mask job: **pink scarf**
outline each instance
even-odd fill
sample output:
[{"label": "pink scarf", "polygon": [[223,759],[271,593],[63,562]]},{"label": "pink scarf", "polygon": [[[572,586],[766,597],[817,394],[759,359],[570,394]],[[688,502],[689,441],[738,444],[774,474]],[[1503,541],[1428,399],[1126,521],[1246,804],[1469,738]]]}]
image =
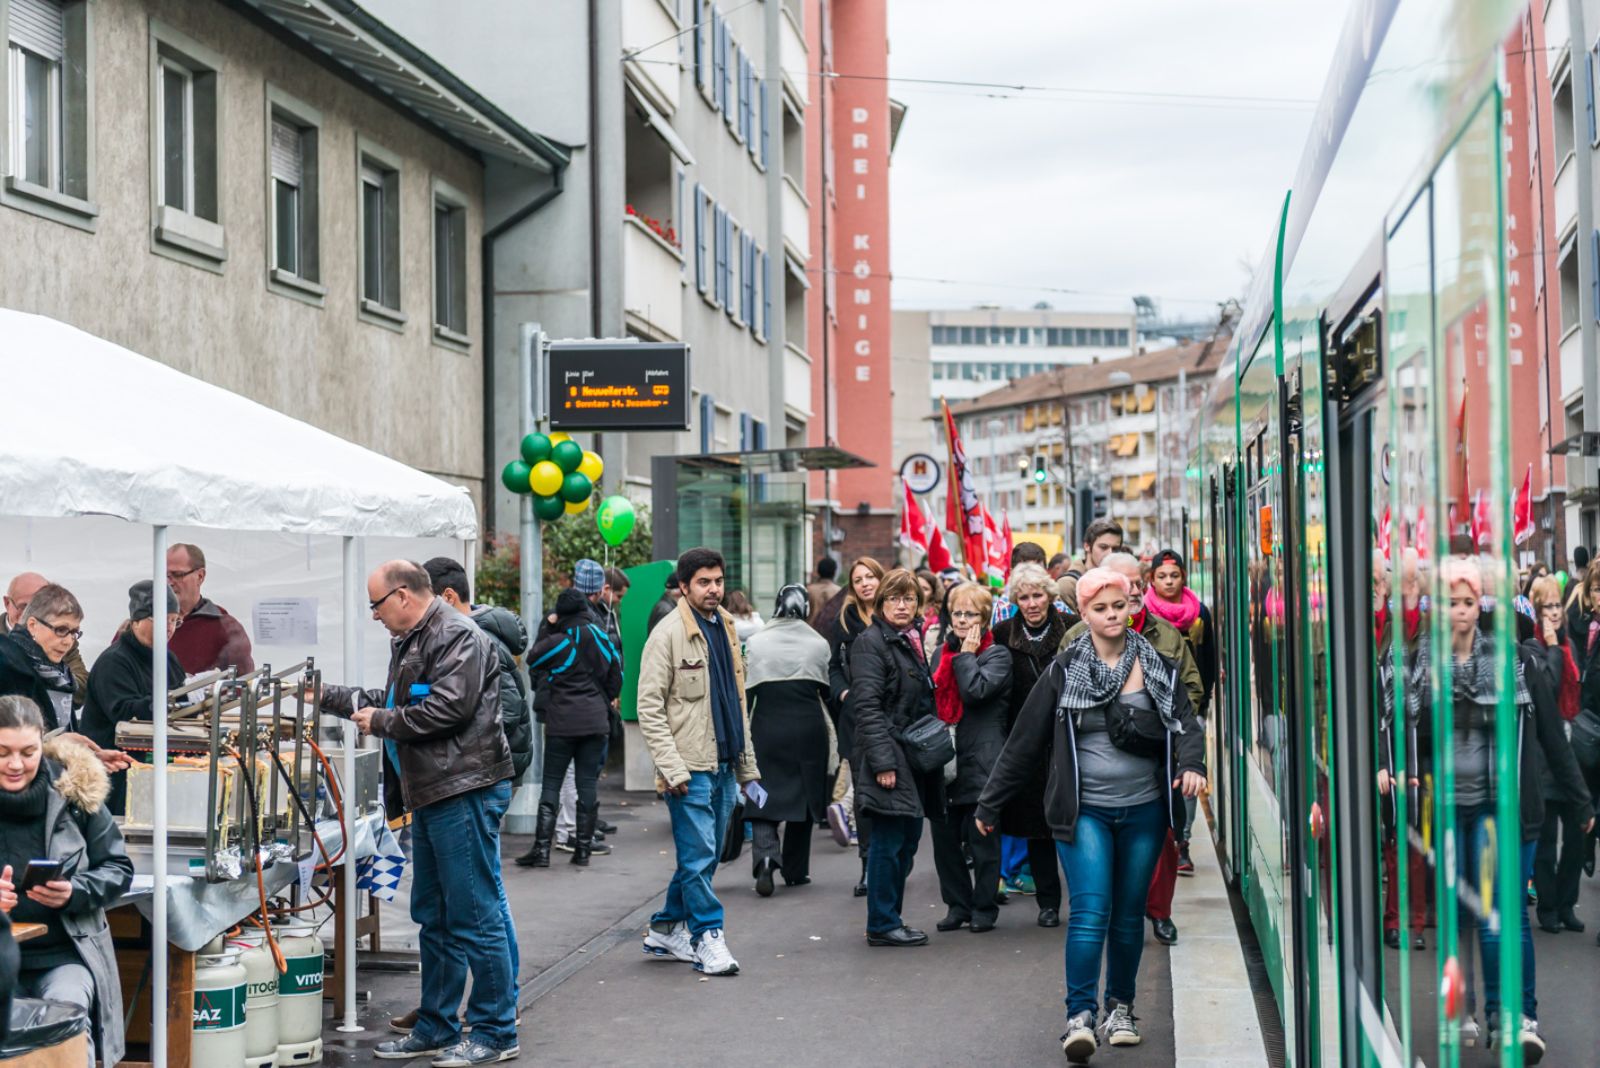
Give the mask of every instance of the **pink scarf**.
[{"label": "pink scarf", "polygon": [[1184,587],[1179,601],[1175,603],[1167,601],[1151,590],[1144,599],[1144,606],[1185,634],[1199,616],[1201,607],[1199,599],[1189,587]]}]

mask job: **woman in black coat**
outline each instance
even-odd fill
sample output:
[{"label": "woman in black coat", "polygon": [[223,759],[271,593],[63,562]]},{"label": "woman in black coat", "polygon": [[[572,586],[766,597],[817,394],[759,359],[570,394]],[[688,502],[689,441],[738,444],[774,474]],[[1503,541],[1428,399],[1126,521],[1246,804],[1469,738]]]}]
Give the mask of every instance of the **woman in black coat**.
[{"label": "woman in black coat", "polygon": [[921,835],[923,817],[942,818],[945,804],[942,772],[923,774],[913,771],[901,737],[903,730],[935,711],[933,683],[922,653],[917,622],[920,611],[920,591],[913,575],[902,568],[888,572],[878,590],[874,621],[855,641],[851,652],[850,689],[856,721],[852,766],[857,806],[874,821],[867,862],[868,943],[875,946],[917,946],[929,941],[923,932],[905,924],[902,915],[904,891]]},{"label": "woman in black coat", "polygon": [[[879,587],[885,573],[880,564],[871,557],[860,557],[853,562],[848,573],[843,605],[831,627],[829,636],[830,656],[828,667],[832,713],[837,724],[838,750],[842,760],[853,761],[855,724],[855,716],[850,697],[851,650],[854,642],[872,623]],[[865,896],[868,852],[870,840],[871,821],[853,800],[852,810],[861,865],[861,876],[853,891],[855,897]]]},{"label": "woman in black coat", "polygon": [[563,590],[556,603],[556,621],[528,654],[529,670],[544,689],[537,704],[544,721],[545,743],[541,797],[536,815],[535,840],[528,853],[516,860],[520,866],[548,867],[561,789],[569,763],[575,766],[577,809],[571,864],[589,864],[598,812],[597,783],[609,733],[611,703],[620,696],[622,681],[622,660],[601,626],[596,623],[584,595],[574,587]]},{"label": "woman in black coat", "polygon": [[[1009,736],[1031,691],[1050,664],[1067,630],[1079,621],[1075,614],[1059,612],[1054,602],[1056,587],[1045,570],[1036,564],[1022,564],[1013,569],[1008,588],[1017,612],[993,628],[994,641],[1011,653],[1011,687],[1008,695],[1005,728]],[[1035,885],[1039,926],[1059,927],[1062,887],[1053,834],[1043,812],[1048,769],[1042,764],[1001,813],[1000,828],[1004,835],[1026,840],[1028,863]]]},{"label": "woman in black coat", "polygon": [[[746,804],[745,816],[753,825],[754,874],[758,895],[768,898],[774,891],[773,873],[780,870],[787,887],[808,884],[812,826],[824,815],[830,794],[828,767],[831,743],[827,710],[829,649],[826,640],[809,626],[809,600],[804,586],[788,585],[780,591],[773,617],[745,643],[746,684],[752,744],[762,773],[763,804]],[[779,823],[784,825],[780,846]]]},{"label": "woman in black coat", "polygon": [[[1009,650],[995,642],[987,627],[994,606],[990,593],[976,583],[965,583],[950,590],[947,607],[952,624],[936,650],[933,675],[936,707],[940,719],[955,726],[956,772],[954,782],[946,784],[947,808],[942,818],[929,815],[930,830],[941,895],[949,911],[936,925],[938,931],[953,931],[967,924],[975,934],[993,930],[998,914],[996,895],[1000,874],[1000,837],[977,834],[972,818],[975,805],[1006,740],[1006,717],[1011,685],[1012,659]],[[968,845],[974,866],[969,870],[962,849],[963,841]]]}]

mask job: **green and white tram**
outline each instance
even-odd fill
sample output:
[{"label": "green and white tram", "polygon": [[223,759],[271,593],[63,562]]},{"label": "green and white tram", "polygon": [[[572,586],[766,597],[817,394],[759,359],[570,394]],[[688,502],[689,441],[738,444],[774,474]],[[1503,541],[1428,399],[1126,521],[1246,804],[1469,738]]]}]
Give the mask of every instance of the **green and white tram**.
[{"label": "green and white tram", "polygon": [[[1299,167],[1209,403],[1191,472],[1192,548],[1225,649],[1209,736],[1213,830],[1225,872],[1240,890],[1261,945],[1292,1065],[1524,1064],[1521,922],[1525,890],[1519,755],[1534,729],[1518,687],[1518,628],[1512,602],[1524,549],[1514,544],[1513,506],[1527,461],[1548,468],[1548,449],[1526,457],[1526,422],[1548,417],[1520,368],[1518,316],[1543,315],[1563,294],[1532,214],[1550,145],[1524,143],[1524,130],[1551,129],[1527,80],[1533,29],[1559,4],[1465,0],[1366,0],[1353,8]],[[1600,951],[1584,938],[1593,960],[1581,995],[1541,988],[1547,1064],[1600,1064],[1593,1036],[1580,1048],[1568,1036],[1576,1025],[1592,1028]],[[1595,107],[1581,42],[1571,85]],[[1508,932],[1489,952],[1479,953],[1478,925]],[[1551,1020],[1551,1004],[1564,996],[1582,1020]],[[1467,564],[1479,580],[1476,606],[1465,596]],[[1540,74],[1570,59],[1540,55]],[[1491,1020],[1486,996],[1498,985],[1499,1006]]]}]

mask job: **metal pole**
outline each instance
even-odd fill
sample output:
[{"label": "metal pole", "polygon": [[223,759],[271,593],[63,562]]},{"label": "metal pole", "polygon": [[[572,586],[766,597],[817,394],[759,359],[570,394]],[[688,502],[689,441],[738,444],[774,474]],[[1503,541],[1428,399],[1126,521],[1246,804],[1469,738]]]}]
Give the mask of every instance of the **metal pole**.
[{"label": "metal pole", "polygon": [[[1181,500],[1186,504],[1188,491],[1187,480],[1189,445],[1189,429],[1187,421],[1187,388],[1186,369],[1180,367],[1178,373],[1177,421],[1179,436],[1179,448],[1178,453],[1183,472]],[[1185,544],[1188,540],[1188,528],[1186,522],[1182,522],[1178,537],[1175,543],[1170,543],[1182,553],[1191,566],[1192,545],[1186,549]]]},{"label": "metal pole", "polygon": [[[530,640],[536,637],[542,615],[542,529],[534,514],[531,495],[522,493],[519,497],[520,526],[520,604],[523,623]],[[541,428],[545,423],[543,394],[544,338],[540,323],[521,323],[519,330],[520,425],[524,436]],[[505,832],[515,834],[532,834],[535,829],[538,787],[533,784],[541,781],[543,746],[542,726],[535,724],[532,733],[532,759],[522,785],[517,785],[504,822]]]},{"label": "metal pole", "polygon": [[[168,640],[165,626],[157,625],[152,628],[152,653],[153,789],[153,874],[151,968],[152,991],[169,991],[167,884],[168,858],[168,797],[167,666]],[[152,998],[152,1016],[150,1048],[152,1064],[166,1065],[168,1040],[166,997],[158,995]],[[162,605],[164,592],[167,588],[167,527],[159,525],[153,527],[152,548],[152,581],[156,605]]]},{"label": "metal pole", "polygon": [[[343,981],[344,1021],[338,1028],[339,1032],[354,1033],[364,1030],[357,1020],[356,968],[356,865],[355,832],[356,817],[353,790],[355,779],[355,750],[359,737],[352,720],[342,720],[344,821],[344,869],[342,876],[341,908],[344,928],[342,942],[338,949]],[[347,684],[357,687],[352,702],[352,712],[359,708],[362,677],[356,640],[359,597],[359,568],[355,538],[347,535],[343,540],[344,631],[343,636],[344,673]]]}]

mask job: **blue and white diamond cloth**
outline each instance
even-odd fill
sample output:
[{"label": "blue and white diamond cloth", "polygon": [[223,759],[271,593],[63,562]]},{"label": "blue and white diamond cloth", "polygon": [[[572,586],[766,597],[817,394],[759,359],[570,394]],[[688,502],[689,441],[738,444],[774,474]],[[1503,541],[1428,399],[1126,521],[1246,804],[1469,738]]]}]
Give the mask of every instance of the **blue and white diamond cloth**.
[{"label": "blue and white diamond cloth", "polygon": [[382,901],[391,902],[395,900],[398,887],[405,870],[406,858],[392,829],[385,822],[378,833],[374,855],[357,861],[357,887],[369,891]]}]

